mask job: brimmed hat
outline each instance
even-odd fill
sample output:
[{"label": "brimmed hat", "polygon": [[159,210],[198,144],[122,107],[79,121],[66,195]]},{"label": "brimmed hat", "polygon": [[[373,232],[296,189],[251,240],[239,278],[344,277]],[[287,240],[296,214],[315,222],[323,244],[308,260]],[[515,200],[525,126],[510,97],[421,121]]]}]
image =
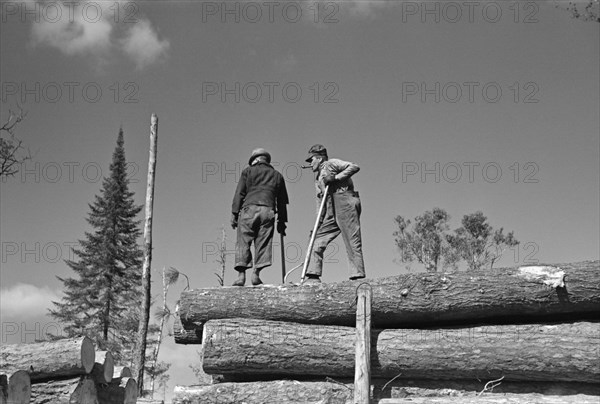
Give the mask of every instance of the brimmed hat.
[{"label": "brimmed hat", "polygon": [[248,164],[251,165],[253,161],[256,157],[263,156],[267,157],[266,158],[268,163],[272,162],[271,161],[271,155],[263,148],[257,148],[252,151]]},{"label": "brimmed hat", "polygon": [[310,162],[313,156],[327,156],[327,150],[323,145],[319,144],[315,144],[310,148],[308,152],[308,156],[305,160],[306,162]]}]

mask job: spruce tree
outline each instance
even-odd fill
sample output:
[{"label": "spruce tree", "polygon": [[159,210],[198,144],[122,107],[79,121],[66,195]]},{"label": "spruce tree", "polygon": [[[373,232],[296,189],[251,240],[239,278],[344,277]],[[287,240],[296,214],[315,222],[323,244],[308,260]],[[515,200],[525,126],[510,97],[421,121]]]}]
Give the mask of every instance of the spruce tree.
[{"label": "spruce tree", "polygon": [[74,271],[76,276],[72,278],[57,278],[65,284],[63,302],[53,302],[56,308],[49,313],[64,324],[64,332],[70,336],[85,335],[95,340],[101,350],[109,350],[121,360],[130,359],[139,322],[139,304],[141,293],[141,274],[143,251],[137,243],[141,234],[140,223],[136,218],[143,206],[135,205],[127,176],[123,134],[122,128],[118,135],[117,145],[113,154],[109,177],[104,178],[100,195],[96,195],[93,203],[89,205],[90,212],[86,219],[94,232],[85,232],[85,239],[79,241],[79,247],[73,249],[75,260],[64,260],[68,266]]}]

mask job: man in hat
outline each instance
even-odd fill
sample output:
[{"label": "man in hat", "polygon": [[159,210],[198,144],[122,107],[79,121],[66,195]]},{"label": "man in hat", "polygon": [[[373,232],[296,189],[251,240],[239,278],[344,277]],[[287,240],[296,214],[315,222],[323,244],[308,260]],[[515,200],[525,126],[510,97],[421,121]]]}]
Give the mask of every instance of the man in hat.
[{"label": "man in hat", "polygon": [[249,162],[249,166],[243,170],[234,195],[232,206],[231,227],[237,230],[235,269],[238,273],[238,277],[232,286],[244,286],[246,281],[246,270],[252,266],[251,244],[254,243],[254,269],[251,279],[253,286],[262,284],[259,274],[262,269],[272,264],[272,240],[274,232],[275,215],[277,214],[277,232],[285,236],[288,198],[284,177],[270,165],[271,155],[263,148],[253,149]]},{"label": "man in hat", "polygon": [[326,148],[322,145],[317,144],[309,148],[307,160],[315,174],[315,181],[317,197],[317,213],[327,185],[329,188],[329,193],[321,223],[318,228],[306,275],[305,284],[315,284],[321,282],[323,255],[328,245],[341,233],[347,251],[349,266],[349,276],[350,280],[365,278],[360,222],[361,204],[358,193],[354,189],[354,185],[351,177],[361,169],[356,164],[338,159],[329,159]]}]

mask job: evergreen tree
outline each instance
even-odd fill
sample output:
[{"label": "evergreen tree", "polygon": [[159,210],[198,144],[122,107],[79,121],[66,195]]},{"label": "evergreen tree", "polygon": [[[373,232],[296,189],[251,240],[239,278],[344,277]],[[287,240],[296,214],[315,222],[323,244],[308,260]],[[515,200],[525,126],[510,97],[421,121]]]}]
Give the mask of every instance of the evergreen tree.
[{"label": "evergreen tree", "polygon": [[143,252],[137,242],[141,234],[140,223],[136,218],[143,206],[134,204],[133,192],[129,191],[129,181],[127,177],[123,133],[121,128],[110,167],[110,176],[103,180],[100,196],[96,195],[93,204],[89,204],[90,212],[86,220],[93,227],[93,232],[85,232],[85,240],[79,240],[79,247],[73,250],[76,259],[64,261],[77,275],[73,278],[57,278],[64,283],[64,296],[61,302],[53,302],[56,308],[49,313],[65,325],[64,331],[70,336],[85,335],[96,341],[100,349],[110,350],[121,360],[130,358],[138,327],[141,290],[141,272]]}]

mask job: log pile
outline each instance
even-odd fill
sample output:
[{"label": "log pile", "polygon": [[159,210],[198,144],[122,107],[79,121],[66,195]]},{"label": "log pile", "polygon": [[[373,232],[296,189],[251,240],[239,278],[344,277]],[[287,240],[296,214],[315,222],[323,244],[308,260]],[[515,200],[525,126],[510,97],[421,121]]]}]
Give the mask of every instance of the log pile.
[{"label": "log pile", "polygon": [[174,335],[177,343],[202,344],[203,368],[206,373],[223,375],[224,383],[176,388],[174,403],[352,403],[355,359],[356,290],[359,284],[368,282],[372,289],[371,390],[373,403],[429,402],[450,403],[459,402],[498,403],[527,402],[577,403],[598,402],[600,398],[600,261],[586,261],[577,263],[509,268],[472,272],[410,274],[378,279],[300,287],[296,285],[249,287],[227,287],[183,291],[178,309],[179,319]]},{"label": "log pile", "polygon": [[127,368],[115,367],[113,355],[106,351],[96,351],[93,343],[88,337],[81,337],[25,344],[5,345],[0,347],[0,404],[69,404],[73,403],[84,404],[135,404],[137,399],[137,383],[131,377],[131,371]]}]

